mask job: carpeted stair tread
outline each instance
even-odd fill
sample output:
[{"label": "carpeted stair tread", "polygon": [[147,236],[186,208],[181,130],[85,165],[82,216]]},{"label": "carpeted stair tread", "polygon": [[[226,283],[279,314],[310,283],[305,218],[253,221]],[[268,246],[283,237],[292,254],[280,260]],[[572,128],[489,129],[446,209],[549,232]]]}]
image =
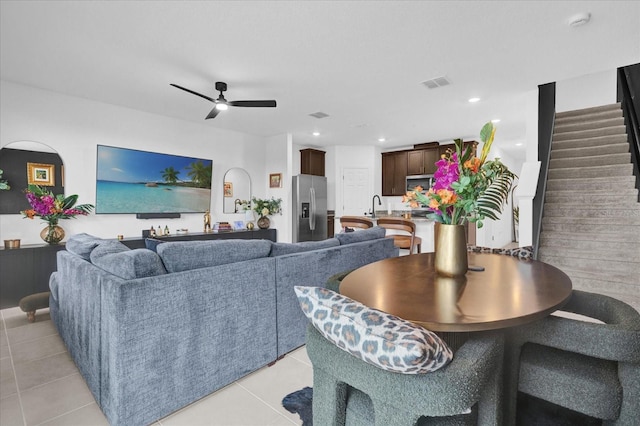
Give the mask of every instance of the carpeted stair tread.
[{"label": "carpeted stair tread", "polygon": [[554,127],[565,125],[567,124],[580,123],[605,120],[612,118],[623,117],[621,106],[616,106],[609,109],[597,112],[585,113],[568,116],[561,116],[565,113],[557,113]]},{"label": "carpeted stair tread", "polygon": [[540,247],[538,255],[538,260],[552,265],[562,270],[569,268],[588,270],[593,271],[612,272],[618,272],[622,270],[626,271],[628,268],[640,266],[637,262],[624,262],[619,260],[607,259],[598,259],[591,255],[592,258],[587,258],[570,256],[565,249],[560,250],[554,253],[548,253],[552,248],[544,248]]},{"label": "carpeted stair tread", "polygon": [[543,218],[542,230],[552,232],[559,231],[580,233],[583,232],[606,233],[610,234],[615,233],[635,235],[640,237],[640,224],[627,224],[628,220],[622,220],[623,224],[611,224],[609,219],[606,224],[599,221],[596,223],[591,223],[585,219],[578,223],[574,218],[555,217]]},{"label": "carpeted stair tread", "polygon": [[611,143],[613,144],[600,145],[585,147],[577,147],[562,149],[552,149],[550,156],[551,160],[566,158],[576,158],[589,157],[613,154],[629,153],[629,145],[626,143]]},{"label": "carpeted stair tread", "polygon": [[624,119],[620,113],[617,117],[612,117],[604,119],[600,119],[584,120],[565,123],[555,123],[554,130],[554,136],[562,133],[605,128],[607,127],[624,126]]},{"label": "carpeted stair tread", "polygon": [[579,178],[567,178],[547,179],[547,191],[554,190],[582,190],[586,191],[599,190],[609,190],[611,191],[635,189],[635,178],[632,174],[627,176],[619,176],[597,177],[587,179]]},{"label": "carpeted stair tread", "polygon": [[623,250],[640,253],[640,244],[636,241],[627,241],[621,240],[619,235],[613,234],[604,234],[604,238],[598,235],[584,233],[578,238],[571,238],[574,236],[570,233],[556,233],[549,232],[545,233],[541,233],[540,242],[540,247],[556,247],[560,248],[564,247],[571,248],[579,245],[582,249],[597,250]]},{"label": "carpeted stair tread", "polygon": [[552,146],[552,152],[555,150],[577,148],[583,148],[599,146],[606,146],[616,144],[624,143],[628,145],[628,138],[625,133],[595,137],[581,138],[558,141],[554,139]]},{"label": "carpeted stair tread", "polygon": [[633,167],[633,163],[628,163],[630,164],[597,166],[585,167],[570,167],[559,169],[549,169],[548,174],[548,179],[567,178],[596,178],[603,177],[626,176],[632,175]]},{"label": "carpeted stair tread", "polygon": [[561,244],[555,241],[562,241],[562,244],[579,244],[582,246],[588,243],[598,244],[607,243],[638,243],[640,240],[640,225],[636,232],[595,232],[591,231],[587,232],[576,232],[550,231],[543,230],[540,234],[540,245],[554,245]]},{"label": "carpeted stair tread", "polygon": [[[547,203],[545,206],[544,217],[552,217],[556,216],[565,217],[572,217],[578,219],[587,217],[594,218],[607,219],[613,217],[620,217],[640,220],[640,208],[636,205],[626,205],[608,209],[598,205],[594,206],[586,206],[582,204],[556,203]],[[639,222],[634,220],[632,223]]]},{"label": "carpeted stair tread", "polygon": [[549,169],[572,168],[577,167],[581,168],[585,167],[589,167],[609,165],[615,165],[631,163],[631,155],[630,151],[625,153],[605,154],[594,156],[588,156],[569,158],[554,158],[550,160]]},{"label": "carpeted stair tread", "polygon": [[637,272],[632,272],[612,271],[608,272],[584,270],[577,270],[564,267],[563,271],[573,279],[580,280],[580,282],[585,283],[589,280],[604,282],[608,282],[613,291],[620,291],[625,289],[632,285],[637,285],[639,277]]},{"label": "carpeted stair tread", "polygon": [[577,193],[576,191],[568,191],[555,190],[547,191],[545,195],[545,203],[565,203],[570,199],[572,204],[579,203],[583,206],[586,205],[609,205],[614,204],[620,207],[628,205],[638,205],[638,189],[625,189],[627,190],[607,191],[594,191]]},{"label": "carpeted stair tread", "polygon": [[563,141],[576,139],[591,138],[602,136],[618,135],[627,131],[624,125],[620,125],[618,126],[614,126],[595,129],[591,129],[574,131],[555,134],[553,136],[553,141]]},{"label": "carpeted stair tread", "polygon": [[579,245],[572,247],[559,247],[544,245],[540,245],[540,252],[547,256],[561,256],[565,258],[578,259],[586,259],[600,262],[601,260],[614,261],[618,264],[629,266],[630,263],[636,263],[640,268],[640,250],[634,249],[630,250],[620,249],[598,250],[586,249]]},{"label": "carpeted stair tread", "polygon": [[556,113],[556,120],[564,120],[570,117],[582,116],[586,115],[597,114],[615,110],[617,111],[621,110],[621,103],[616,103],[598,106],[579,109],[576,110],[566,111]]}]

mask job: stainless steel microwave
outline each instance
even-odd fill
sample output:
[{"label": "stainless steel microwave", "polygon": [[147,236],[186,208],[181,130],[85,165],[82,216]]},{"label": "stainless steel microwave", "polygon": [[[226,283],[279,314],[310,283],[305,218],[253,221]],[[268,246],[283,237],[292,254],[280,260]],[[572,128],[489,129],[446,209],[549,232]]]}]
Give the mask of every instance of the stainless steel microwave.
[{"label": "stainless steel microwave", "polygon": [[406,185],[407,191],[413,191],[416,186],[422,187],[424,192],[425,192],[432,186],[434,177],[431,173],[427,175],[410,175],[406,177]]}]

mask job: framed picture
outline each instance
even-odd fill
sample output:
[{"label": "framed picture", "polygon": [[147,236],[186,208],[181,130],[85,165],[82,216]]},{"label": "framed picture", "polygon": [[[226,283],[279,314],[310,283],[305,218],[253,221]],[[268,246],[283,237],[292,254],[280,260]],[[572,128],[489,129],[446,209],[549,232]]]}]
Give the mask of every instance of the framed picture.
[{"label": "framed picture", "polygon": [[231,182],[224,182],[224,197],[233,197],[233,183]]},{"label": "framed picture", "polygon": [[27,162],[27,180],[28,184],[38,185],[43,186],[55,186],[54,170],[55,166],[51,164],[33,163]]},{"label": "framed picture", "polygon": [[282,186],[282,173],[274,173],[269,175],[270,188],[281,188]]}]

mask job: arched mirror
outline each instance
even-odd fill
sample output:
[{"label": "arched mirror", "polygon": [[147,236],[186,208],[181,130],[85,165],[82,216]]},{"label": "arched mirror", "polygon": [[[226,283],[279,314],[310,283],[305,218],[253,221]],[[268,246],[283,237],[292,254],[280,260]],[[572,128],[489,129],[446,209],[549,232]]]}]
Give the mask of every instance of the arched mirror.
[{"label": "arched mirror", "polygon": [[4,171],[0,180],[9,186],[9,190],[0,190],[0,214],[18,214],[22,210],[30,208],[23,192],[30,183],[48,187],[56,194],[64,194],[64,167],[62,159],[55,150],[43,143],[31,141],[15,141],[7,144],[0,149],[0,169]]},{"label": "arched mirror", "polygon": [[250,207],[251,197],[251,180],[247,171],[241,168],[231,168],[225,173],[223,181],[223,213],[235,213],[242,214]]}]

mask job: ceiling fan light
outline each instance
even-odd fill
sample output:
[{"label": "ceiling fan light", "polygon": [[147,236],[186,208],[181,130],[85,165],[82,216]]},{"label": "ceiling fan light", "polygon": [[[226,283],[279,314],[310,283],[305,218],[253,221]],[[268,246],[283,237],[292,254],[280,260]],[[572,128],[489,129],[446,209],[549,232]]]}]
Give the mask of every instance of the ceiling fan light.
[{"label": "ceiling fan light", "polygon": [[228,108],[228,106],[226,102],[217,102],[216,105],[216,109],[222,111],[227,110]]}]

